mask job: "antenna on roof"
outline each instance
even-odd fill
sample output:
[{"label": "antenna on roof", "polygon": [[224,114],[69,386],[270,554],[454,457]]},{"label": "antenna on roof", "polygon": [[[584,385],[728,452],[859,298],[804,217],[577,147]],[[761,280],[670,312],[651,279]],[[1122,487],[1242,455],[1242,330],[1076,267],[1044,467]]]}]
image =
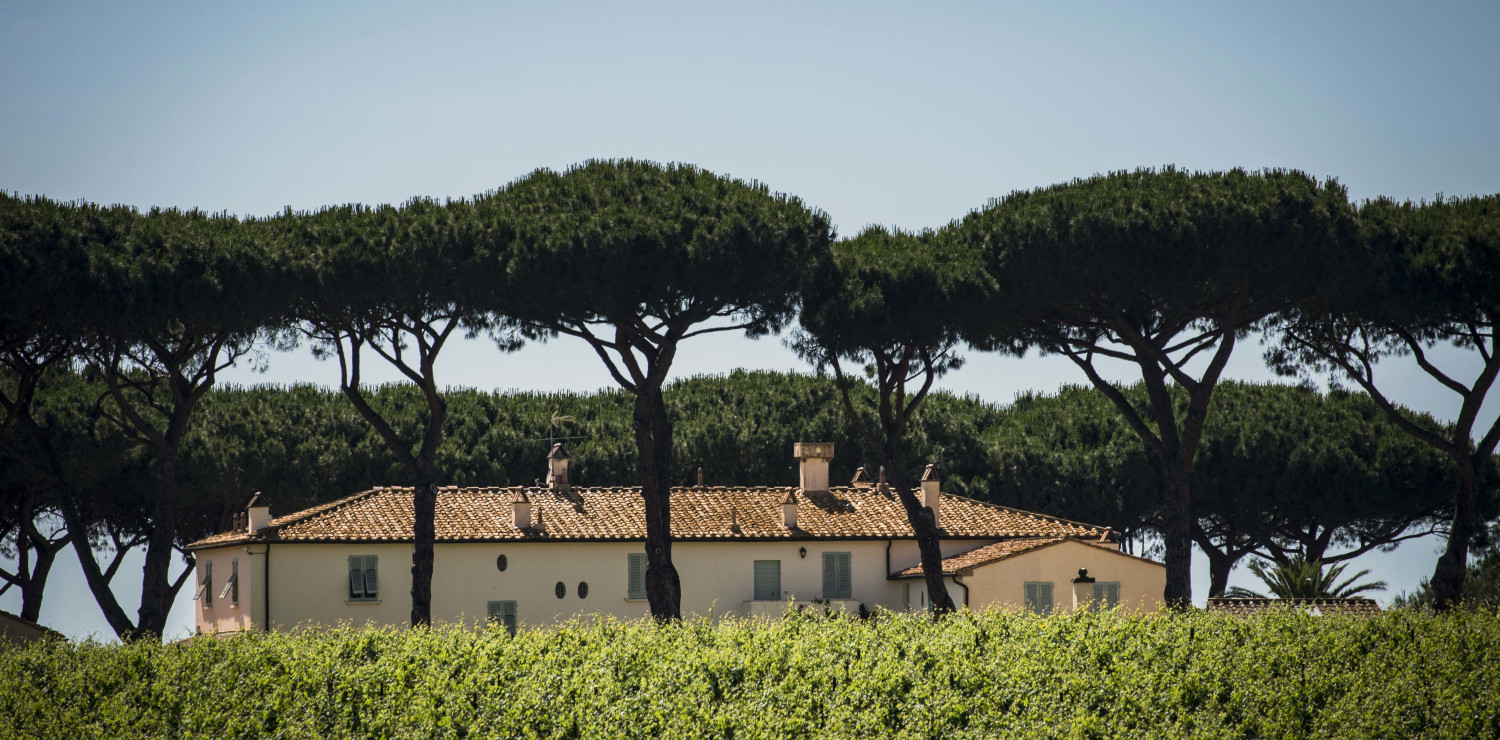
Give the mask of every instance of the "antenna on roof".
[{"label": "antenna on roof", "polygon": [[562,425],[566,423],[571,423],[575,421],[575,417],[561,414],[555,410],[550,415],[548,422],[549,430],[548,436],[544,438],[534,438],[526,441],[546,441],[550,450],[560,441],[583,439],[587,438],[587,435],[564,436],[558,434]]}]

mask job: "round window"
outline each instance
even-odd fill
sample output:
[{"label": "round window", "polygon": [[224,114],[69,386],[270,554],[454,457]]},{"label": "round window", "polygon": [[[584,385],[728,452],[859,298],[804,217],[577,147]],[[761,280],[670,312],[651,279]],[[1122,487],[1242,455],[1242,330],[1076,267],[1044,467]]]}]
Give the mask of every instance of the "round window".
[{"label": "round window", "polygon": [[502,572],[506,570],[508,566],[508,560],[506,555],[502,554],[498,556],[496,561],[497,569]]},{"label": "round window", "polygon": [[579,582],[577,589],[577,594],[580,599],[584,599],[588,597],[589,587],[587,582]]},{"label": "round window", "polygon": [[567,588],[563,582],[558,582],[555,587],[555,593],[557,598],[561,599],[565,597]]}]

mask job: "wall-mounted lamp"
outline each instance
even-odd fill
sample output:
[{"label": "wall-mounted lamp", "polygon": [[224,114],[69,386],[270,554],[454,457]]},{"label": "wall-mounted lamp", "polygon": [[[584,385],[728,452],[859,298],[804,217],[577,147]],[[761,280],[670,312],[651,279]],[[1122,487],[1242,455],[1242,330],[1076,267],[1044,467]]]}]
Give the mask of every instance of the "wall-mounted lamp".
[{"label": "wall-mounted lamp", "polygon": [[807,549],[805,546],[799,548],[799,556],[804,559],[806,558],[807,554]]}]

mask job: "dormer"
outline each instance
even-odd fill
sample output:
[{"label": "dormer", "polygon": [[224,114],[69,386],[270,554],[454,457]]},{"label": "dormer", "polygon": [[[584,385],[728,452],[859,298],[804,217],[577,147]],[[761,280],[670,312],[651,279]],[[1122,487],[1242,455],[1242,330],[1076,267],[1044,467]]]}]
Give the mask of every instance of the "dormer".
[{"label": "dormer", "polygon": [[781,502],[781,506],[783,518],[783,526],[789,530],[794,530],[797,528],[798,514],[798,500],[795,490],[789,489]]},{"label": "dormer", "polygon": [[532,504],[523,489],[512,503],[513,515],[513,523],[516,528],[520,530],[528,529],[531,525],[531,512]]},{"label": "dormer", "polygon": [[851,481],[851,487],[858,489],[865,489],[872,488],[874,484],[865,468],[862,466],[857,468]]}]

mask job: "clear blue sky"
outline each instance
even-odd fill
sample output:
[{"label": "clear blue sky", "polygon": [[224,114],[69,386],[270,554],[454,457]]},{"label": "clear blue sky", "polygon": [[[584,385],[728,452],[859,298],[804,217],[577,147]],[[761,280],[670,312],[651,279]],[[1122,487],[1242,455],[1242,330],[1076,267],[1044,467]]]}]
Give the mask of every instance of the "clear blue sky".
[{"label": "clear blue sky", "polygon": [[[264,3],[226,10],[201,4],[0,2],[0,189],[62,198],[255,214],[347,202],[394,202],[413,196],[466,196],[496,187],[541,166],[560,168],[591,157],[630,157],[687,162],[791,192],[830,213],[842,234],[876,222],[912,228],[940,225],[995,196],[1107,170],[1173,163],[1187,168],[1292,167],[1343,181],[1355,198],[1500,192],[1500,4],[1262,3],[1229,9],[1147,3],[739,4],[548,4]],[[588,390],[610,383],[595,357],[566,341],[501,356],[482,342],[456,347],[441,367],[444,382],[477,387]],[[975,357],[945,387],[1003,403],[1025,389],[1049,390],[1085,379],[1064,360]],[[778,342],[709,334],[683,353],[677,376],[748,367],[803,368]],[[72,635],[108,632],[67,553],[50,584],[42,621]],[[1435,543],[1422,542],[1365,563],[1401,591],[1432,568]],[[266,376],[237,370],[234,382],[332,382],[334,370],[297,353],[273,356]],[[1409,368],[1392,366],[1389,381],[1404,402],[1451,419],[1455,404]],[[1230,370],[1235,378],[1269,380],[1253,344],[1241,348]],[[185,601],[172,612],[175,629],[192,624]],[[1206,568],[1199,562],[1195,593],[1206,591]],[[0,608],[16,610],[20,601],[7,593]]]}]

